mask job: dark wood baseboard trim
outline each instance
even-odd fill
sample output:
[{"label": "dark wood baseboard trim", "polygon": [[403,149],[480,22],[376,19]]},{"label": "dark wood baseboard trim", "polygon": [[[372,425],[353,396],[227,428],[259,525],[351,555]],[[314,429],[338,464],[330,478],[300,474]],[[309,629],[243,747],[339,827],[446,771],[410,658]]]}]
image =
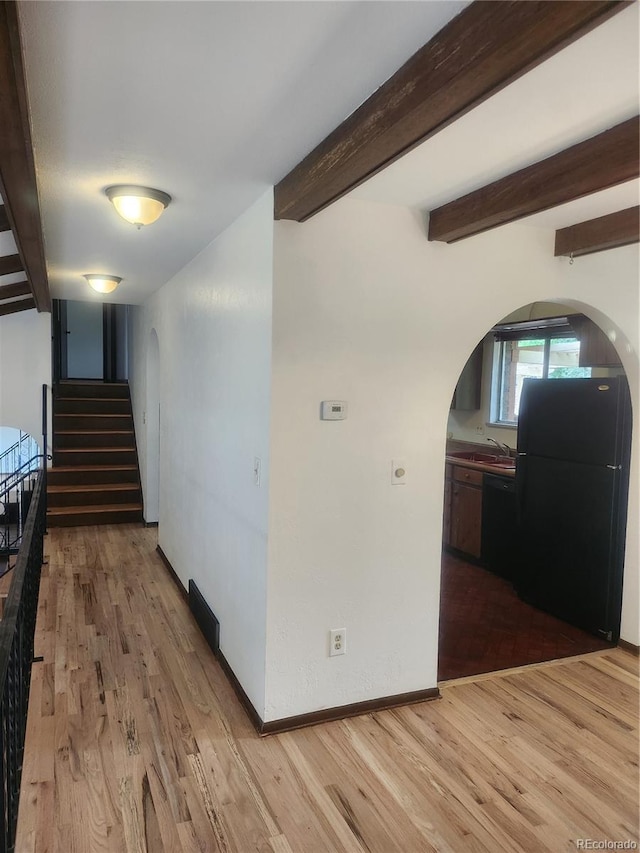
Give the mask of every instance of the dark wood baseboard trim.
[{"label": "dark wood baseboard trim", "polygon": [[[438,687],[389,696],[357,703],[330,708],[268,722],[262,720],[225,657],[219,648],[215,656],[257,732],[261,736],[276,734],[323,723],[366,714],[378,711],[417,703],[442,697]],[[183,597],[189,603],[188,593],[159,544],[156,550]]]},{"label": "dark wood baseboard trim", "polygon": [[225,657],[219,650],[217,658],[230,683],[259,735],[264,736],[276,734],[355,716],[440,698],[441,694],[437,687],[330,708],[268,722],[264,722],[254,707]]},{"label": "dark wood baseboard trim", "polygon": [[635,655],[636,656],[640,656],[640,646],[631,643],[622,639],[618,639],[618,646],[623,649]]},{"label": "dark wood baseboard trim", "polygon": [[155,521],[156,522],[151,522],[143,521],[145,528],[156,528],[159,526],[159,522]]},{"label": "dark wood baseboard trim", "polygon": [[259,734],[263,736],[281,733],[301,728],[355,716],[359,716],[400,706],[404,706],[441,698],[440,690],[436,687],[422,690],[399,694],[326,709],[263,723]]},{"label": "dark wood baseboard trim", "polygon": [[183,585],[180,579],[173,568],[170,562],[159,545],[157,545],[156,550],[161,559],[182,596],[188,605],[188,591]]},{"label": "dark wood baseboard trim", "polygon": [[243,688],[221,650],[218,650],[216,657],[222,669],[234,690],[238,699],[258,733],[262,734],[264,723]]}]

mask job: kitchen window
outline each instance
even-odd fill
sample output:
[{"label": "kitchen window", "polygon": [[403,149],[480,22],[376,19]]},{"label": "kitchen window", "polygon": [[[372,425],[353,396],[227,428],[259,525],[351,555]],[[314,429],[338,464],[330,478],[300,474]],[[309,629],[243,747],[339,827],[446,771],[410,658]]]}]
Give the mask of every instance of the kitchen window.
[{"label": "kitchen window", "polygon": [[580,343],[566,317],[520,323],[506,324],[494,327],[495,340],[492,418],[493,423],[516,426],[524,378],[590,378],[592,368],[579,366]]}]

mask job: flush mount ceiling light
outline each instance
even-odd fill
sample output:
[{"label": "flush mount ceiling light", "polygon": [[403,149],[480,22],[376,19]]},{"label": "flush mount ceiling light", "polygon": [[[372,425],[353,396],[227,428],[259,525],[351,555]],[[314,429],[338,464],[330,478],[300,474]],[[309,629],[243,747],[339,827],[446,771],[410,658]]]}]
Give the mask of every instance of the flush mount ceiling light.
[{"label": "flush mount ceiling light", "polygon": [[116,276],[99,274],[85,274],[83,277],[87,280],[88,284],[96,291],[100,293],[110,293],[114,291],[122,280],[122,278]]},{"label": "flush mount ceiling light", "polygon": [[166,192],[146,187],[130,185],[115,185],[106,188],[105,193],[120,215],[127,221],[135,225],[140,229],[142,225],[148,225],[156,221],[171,201],[171,197]]}]

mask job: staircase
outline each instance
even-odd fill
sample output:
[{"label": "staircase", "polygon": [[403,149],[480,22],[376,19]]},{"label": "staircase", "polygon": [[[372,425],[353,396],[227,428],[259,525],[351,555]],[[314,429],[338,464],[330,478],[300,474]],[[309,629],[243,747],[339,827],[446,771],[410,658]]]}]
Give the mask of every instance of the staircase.
[{"label": "staircase", "polygon": [[142,520],[142,500],[130,398],[128,385],[123,383],[86,382],[61,382],[54,388],[53,411],[53,466],[48,470],[47,491],[47,524],[52,527],[118,523]]}]

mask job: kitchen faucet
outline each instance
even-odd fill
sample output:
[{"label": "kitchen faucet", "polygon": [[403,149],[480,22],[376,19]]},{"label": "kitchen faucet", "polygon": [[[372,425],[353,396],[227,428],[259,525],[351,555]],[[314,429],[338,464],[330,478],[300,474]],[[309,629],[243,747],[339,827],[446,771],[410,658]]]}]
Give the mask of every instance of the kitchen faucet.
[{"label": "kitchen faucet", "polygon": [[495,444],[498,449],[502,455],[509,457],[511,456],[511,452],[509,447],[506,443],[502,444],[495,439],[491,437],[487,437],[487,441]]}]

